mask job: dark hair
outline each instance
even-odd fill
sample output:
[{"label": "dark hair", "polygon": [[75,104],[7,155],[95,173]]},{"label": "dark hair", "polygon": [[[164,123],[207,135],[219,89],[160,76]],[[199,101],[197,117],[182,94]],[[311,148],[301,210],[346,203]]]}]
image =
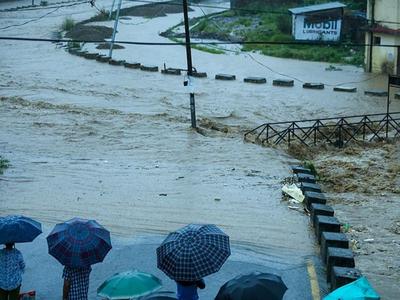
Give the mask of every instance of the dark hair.
[{"label": "dark hair", "polygon": [[16,244],[13,242],[9,242],[11,243],[7,243],[5,244],[6,248],[11,248]]}]

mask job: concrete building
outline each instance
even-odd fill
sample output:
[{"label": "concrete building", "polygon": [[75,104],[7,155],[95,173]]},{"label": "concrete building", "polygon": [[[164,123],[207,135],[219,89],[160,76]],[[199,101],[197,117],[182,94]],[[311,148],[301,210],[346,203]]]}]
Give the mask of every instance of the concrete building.
[{"label": "concrete building", "polygon": [[[365,51],[365,61],[366,71],[376,73],[387,73],[400,75],[400,0],[368,0],[367,12],[367,16],[370,25],[366,37],[366,44],[368,44]],[[384,46],[389,45],[389,47]]]}]

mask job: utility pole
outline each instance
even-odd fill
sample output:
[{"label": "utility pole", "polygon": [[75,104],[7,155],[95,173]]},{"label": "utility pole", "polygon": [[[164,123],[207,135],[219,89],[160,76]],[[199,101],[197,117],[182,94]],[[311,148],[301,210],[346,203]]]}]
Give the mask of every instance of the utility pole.
[{"label": "utility pole", "polygon": [[115,0],[113,0],[110,10],[109,15],[109,19],[111,19],[113,10],[114,8]]},{"label": "utility pole", "polygon": [[[188,11],[188,7],[187,0],[183,0],[184,25],[185,29],[186,47],[187,62],[187,66],[188,84],[190,84],[190,81],[193,74],[193,70],[191,53],[190,38],[189,26]],[[191,124],[192,128],[196,128],[196,121],[195,104],[195,100],[194,93],[190,91],[190,102],[191,120]]]},{"label": "utility pole", "polygon": [[119,19],[119,15],[122,2],[122,0],[119,0],[116,16],[114,24],[114,27],[112,36],[112,40],[110,44],[109,56],[110,60],[112,57],[113,45],[115,40],[115,36],[117,31],[117,28]]}]

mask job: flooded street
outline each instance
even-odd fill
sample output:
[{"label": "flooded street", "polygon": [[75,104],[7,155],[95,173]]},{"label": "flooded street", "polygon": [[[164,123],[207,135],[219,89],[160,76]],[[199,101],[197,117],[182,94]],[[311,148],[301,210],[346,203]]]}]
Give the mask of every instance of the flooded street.
[{"label": "flooded street", "polygon": [[[258,63],[245,53],[217,55],[193,50],[193,63],[197,70],[208,73],[208,78],[195,80],[197,119],[202,135],[190,129],[189,93],[183,86],[183,76],[169,76],[103,64],[68,54],[65,50],[51,43],[27,42],[0,40],[0,154],[10,161],[11,166],[0,178],[1,214],[26,214],[50,226],[75,216],[96,219],[115,235],[126,237],[149,234],[165,234],[188,223],[215,223],[229,234],[234,244],[262,253],[272,253],[283,258],[290,257],[295,262],[315,253],[314,239],[309,227],[308,218],[281,202],[281,181],[290,174],[290,165],[297,162],[280,150],[264,148],[243,141],[243,132],[266,122],[343,115],[385,112],[386,99],[363,96],[366,88],[385,88],[386,78],[372,76],[353,66],[340,66],[344,71],[325,72],[329,64],[274,58],[252,53],[252,57],[264,65]],[[62,8],[47,17],[29,24],[0,31],[2,36],[51,38],[67,15],[78,21],[96,15],[96,10],[86,5]],[[186,68],[185,48],[181,46],[144,46],[124,45],[126,49],[114,50],[114,58],[161,66]],[[132,41],[169,42],[157,34],[182,21],[182,15],[176,14],[149,20],[134,16],[120,24],[117,40]],[[271,80],[284,77],[276,73],[286,74],[309,82],[323,82],[327,84],[325,91],[304,90],[297,80],[293,88],[272,87]],[[22,23],[24,19],[37,18],[49,10],[0,13],[0,27]],[[342,83],[358,87],[357,94],[332,92],[332,86]],[[267,78],[268,85],[254,85],[243,83],[244,76],[262,76]],[[214,81],[216,73],[234,73],[238,79],[234,82]],[[97,1],[97,7],[109,6],[112,1]],[[16,6],[15,2],[3,2],[0,8]],[[391,104],[393,110],[400,110],[400,100]],[[190,16],[200,16],[202,12],[195,8]],[[93,50],[95,46],[88,44],[85,49]],[[102,22],[101,25],[112,26],[112,22]]]}]

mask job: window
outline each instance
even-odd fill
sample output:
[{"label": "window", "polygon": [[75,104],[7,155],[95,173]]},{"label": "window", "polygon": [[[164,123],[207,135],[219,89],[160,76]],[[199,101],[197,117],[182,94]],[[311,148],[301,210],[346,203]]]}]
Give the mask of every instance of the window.
[{"label": "window", "polygon": [[374,36],[373,40],[373,44],[376,45],[381,45],[381,37],[377,36]]}]

